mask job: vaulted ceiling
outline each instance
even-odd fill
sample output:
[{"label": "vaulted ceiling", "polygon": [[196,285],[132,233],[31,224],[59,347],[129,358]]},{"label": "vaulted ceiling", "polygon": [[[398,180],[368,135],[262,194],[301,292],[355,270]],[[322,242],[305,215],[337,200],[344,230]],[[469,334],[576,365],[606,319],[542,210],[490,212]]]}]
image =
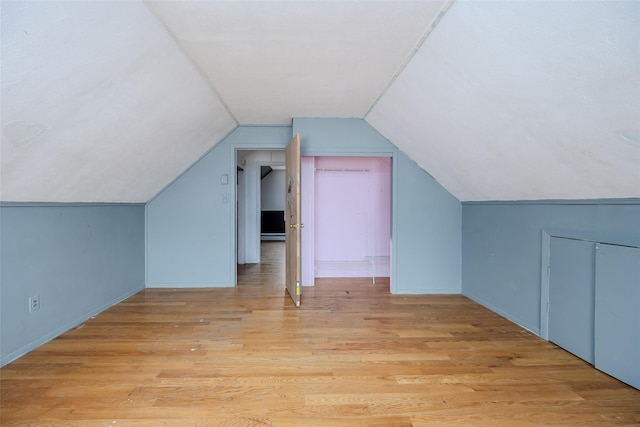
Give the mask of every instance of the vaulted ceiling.
[{"label": "vaulted ceiling", "polygon": [[619,198],[640,198],[640,2],[634,1],[439,1],[192,1],[62,2],[1,1],[1,104],[0,201],[79,202],[146,202],[240,124],[290,124],[293,117],[362,117],[461,200],[505,200]]}]

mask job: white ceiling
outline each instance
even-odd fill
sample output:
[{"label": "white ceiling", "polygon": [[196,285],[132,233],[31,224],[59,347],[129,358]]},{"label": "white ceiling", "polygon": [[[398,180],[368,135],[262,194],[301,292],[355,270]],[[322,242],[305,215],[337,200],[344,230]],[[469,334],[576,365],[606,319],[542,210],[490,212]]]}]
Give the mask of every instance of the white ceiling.
[{"label": "white ceiling", "polygon": [[361,1],[307,2],[161,2],[147,2],[151,11],[165,24],[187,56],[196,63],[211,82],[240,124],[290,124],[293,117],[363,117],[400,65],[407,57],[439,9],[442,2],[365,2]]},{"label": "white ceiling", "polygon": [[[1,117],[0,200],[54,202],[146,202],[239,124],[289,124],[292,117],[363,117],[461,200],[494,200],[640,197],[640,2],[455,1],[437,1],[295,1],[251,2],[247,1],[1,2]],[[622,130],[628,141],[616,134]]]},{"label": "white ceiling", "polygon": [[[367,117],[368,122],[400,147],[460,200],[577,199],[640,197],[640,37],[640,2],[576,1],[498,1],[494,2],[456,2],[439,25],[390,89]],[[633,130],[637,144],[625,143],[615,133],[621,130]]]},{"label": "white ceiling", "polygon": [[118,202],[145,201],[164,187],[237,124],[196,69],[142,2],[6,2],[2,1],[2,108],[1,197],[3,201]]}]

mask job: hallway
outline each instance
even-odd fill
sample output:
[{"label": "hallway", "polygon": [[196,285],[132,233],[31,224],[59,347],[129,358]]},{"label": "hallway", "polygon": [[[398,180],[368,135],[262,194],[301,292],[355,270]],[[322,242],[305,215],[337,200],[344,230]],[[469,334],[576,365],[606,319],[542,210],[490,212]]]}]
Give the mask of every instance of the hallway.
[{"label": "hallway", "polygon": [[264,289],[285,290],[285,242],[281,241],[263,241],[260,245],[260,263],[246,264],[239,264],[237,267],[237,282],[239,287],[254,286],[260,285]]}]

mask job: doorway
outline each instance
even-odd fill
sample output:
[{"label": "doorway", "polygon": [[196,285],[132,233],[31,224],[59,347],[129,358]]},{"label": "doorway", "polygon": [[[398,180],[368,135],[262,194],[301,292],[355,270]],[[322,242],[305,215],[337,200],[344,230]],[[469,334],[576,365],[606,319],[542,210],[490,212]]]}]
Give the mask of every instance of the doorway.
[{"label": "doorway", "polygon": [[306,224],[303,236],[302,275],[303,286],[314,286],[315,279],[334,278],[368,278],[373,285],[379,278],[390,278],[391,226],[391,157],[331,156],[303,157],[302,166],[302,222]]},{"label": "doorway", "polygon": [[237,265],[237,286],[250,287],[254,286],[259,287],[263,290],[270,289],[279,291],[283,291],[285,286],[285,241],[263,241],[260,243],[261,249],[260,253],[261,258],[259,263],[246,263]]},{"label": "doorway", "polygon": [[[365,278],[371,283],[389,283],[390,270],[391,226],[391,156],[313,156],[302,158],[302,223],[306,224],[302,232],[302,286],[314,286],[315,279],[334,277]],[[238,182],[237,194],[238,202],[236,214],[238,265],[261,263],[261,248],[266,242],[279,239],[273,225],[263,234],[263,208],[268,207],[267,211],[277,210],[272,198],[268,203],[262,191],[264,166],[273,169],[266,176],[266,180],[277,180],[278,169],[284,165],[284,150],[246,150],[236,150],[236,160],[244,175]],[[268,187],[277,189],[278,184],[270,183]],[[284,197],[284,182],[281,190]],[[245,273],[250,270],[243,267]]]},{"label": "doorway", "polygon": [[284,240],[284,170],[285,163],[284,150],[280,149],[264,150],[236,150],[236,159],[237,167],[242,169],[241,176],[237,181],[236,231],[237,240],[236,245],[238,265],[260,263],[261,251],[261,240]]}]

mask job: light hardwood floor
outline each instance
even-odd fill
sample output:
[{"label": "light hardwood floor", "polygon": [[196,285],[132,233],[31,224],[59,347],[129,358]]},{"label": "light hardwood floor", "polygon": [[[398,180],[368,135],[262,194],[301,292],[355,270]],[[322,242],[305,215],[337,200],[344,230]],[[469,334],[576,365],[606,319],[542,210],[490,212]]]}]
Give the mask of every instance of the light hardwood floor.
[{"label": "light hardwood floor", "polygon": [[610,377],[554,345],[544,341],[462,296],[390,296],[388,281],[371,285],[370,280],[319,280],[315,288],[304,288],[302,308],[296,310],[283,288],[282,243],[264,243],[263,263],[239,267],[239,286],[235,289],[147,289],[0,369],[1,425],[133,426],[446,426],[640,425],[640,392]]}]

